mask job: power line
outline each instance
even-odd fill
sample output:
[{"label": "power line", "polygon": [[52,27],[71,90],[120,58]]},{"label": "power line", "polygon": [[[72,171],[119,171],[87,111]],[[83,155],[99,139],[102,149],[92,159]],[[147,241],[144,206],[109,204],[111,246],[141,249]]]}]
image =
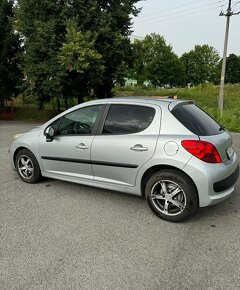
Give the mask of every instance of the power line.
[{"label": "power line", "polygon": [[147,22],[143,23],[144,22],[135,23],[135,27],[136,26],[144,24],[144,26],[153,24],[167,21],[172,20],[177,18],[181,18],[190,15],[192,15],[200,13],[207,11],[211,10],[209,9],[214,9],[219,8],[219,5],[215,6],[208,6],[208,8],[203,9],[196,11],[189,11],[188,9],[188,13],[182,12],[178,13],[178,15],[170,17],[164,18],[166,17],[162,17],[154,21]]},{"label": "power line", "polygon": [[236,7],[239,5],[240,5],[240,1],[237,1],[235,4],[234,6],[233,4],[232,11],[235,12],[240,9],[240,7]]},{"label": "power line", "polygon": [[[165,17],[185,12],[193,11],[199,8],[208,7],[209,7],[209,4],[212,5],[214,4],[226,2],[226,0],[217,0],[219,1],[214,0],[213,2],[213,0],[209,2],[199,6],[200,5],[196,6],[190,7],[181,11],[183,7],[189,6],[189,4],[179,6],[173,7],[175,8],[166,9],[163,11],[151,14],[148,14],[149,16],[145,15],[146,16],[139,16],[136,18],[142,21],[142,22],[149,21],[149,19],[144,19],[150,17],[150,20],[161,17]],[[168,13],[166,15],[166,11],[175,10],[181,10],[179,11]],[[195,1],[191,3],[193,4],[197,2],[199,3],[199,1]],[[150,15],[157,15],[154,17],[150,16]],[[178,9],[179,8],[181,9]]]},{"label": "power line", "polygon": [[232,9],[233,13],[234,11],[235,10],[237,5],[240,4],[240,1],[236,1],[236,2],[237,3],[233,4]]},{"label": "power line", "polygon": [[[179,8],[185,7],[196,3],[199,3],[199,0],[195,1],[189,3],[186,3],[182,5],[180,5],[170,8],[164,10],[164,12],[178,9]],[[161,12],[157,12],[144,15],[142,16],[140,15],[137,17],[142,18],[147,18],[152,16],[153,15],[157,15],[162,13],[162,10]]]}]

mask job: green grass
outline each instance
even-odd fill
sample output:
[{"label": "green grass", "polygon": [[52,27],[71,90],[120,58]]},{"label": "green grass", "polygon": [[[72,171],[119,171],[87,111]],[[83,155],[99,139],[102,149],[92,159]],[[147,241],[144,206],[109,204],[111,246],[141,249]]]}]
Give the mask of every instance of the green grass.
[{"label": "green grass", "polygon": [[42,110],[38,110],[36,107],[32,106],[33,107],[26,108],[24,109],[20,107],[16,107],[14,111],[15,111],[14,116],[14,120],[30,121],[35,122],[41,122],[41,123],[45,122],[50,119],[56,115],[52,110],[46,109]]},{"label": "green grass", "polygon": [[[169,96],[177,95],[179,99],[192,100],[212,116],[220,123],[224,125],[229,131],[236,132],[240,132],[240,84],[235,85],[225,85],[224,102],[224,108],[223,115],[221,118],[217,103],[218,101],[219,87],[211,85],[204,85],[192,88],[170,89],[160,89],[140,87],[115,87],[114,90],[115,97],[132,96]],[[46,104],[44,110],[39,110],[37,104],[32,99],[28,98],[27,101],[28,105],[24,104],[21,97],[16,99],[15,110],[15,120],[21,120],[43,122],[48,120],[56,115],[58,113],[53,111],[51,103]],[[65,110],[63,102],[61,103],[61,110]],[[77,103],[75,99],[73,105]]]},{"label": "green grass", "polygon": [[229,131],[236,132],[240,132],[240,84],[235,85],[226,85],[224,95],[224,109],[222,118],[218,109],[218,101],[219,87],[211,85],[204,85],[192,88],[170,89],[160,89],[137,87],[130,87],[124,88],[116,87],[114,90],[116,96],[170,96],[178,95],[178,99],[190,100],[194,100],[196,103],[198,105],[206,111],[212,116],[220,123],[224,125]]},{"label": "green grass", "polygon": [[[25,98],[24,103],[21,96],[19,96],[15,101],[14,115],[14,119],[17,120],[32,121],[41,122],[45,122],[52,118],[58,114],[58,112],[53,110],[53,106],[52,102],[46,103],[43,110],[39,110],[38,104],[31,98]],[[62,99],[61,101],[61,111],[65,111],[65,105]],[[73,106],[77,104],[77,99],[76,101],[75,99],[73,104],[69,104],[69,107]]]}]

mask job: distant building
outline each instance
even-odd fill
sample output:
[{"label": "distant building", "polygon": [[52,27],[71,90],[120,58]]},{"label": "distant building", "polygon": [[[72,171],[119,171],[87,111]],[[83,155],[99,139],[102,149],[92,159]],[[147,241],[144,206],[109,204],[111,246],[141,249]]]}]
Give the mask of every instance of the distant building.
[{"label": "distant building", "polygon": [[[129,78],[124,78],[125,80],[125,86],[129,87],[133,87],[138,85],[137,82],[137,80]],[[151,85],[152,84],[148,81],[145,81],[143,84],[143,86],[147,87]]]},{"label": "distant building", "polygon": [[140,40],[140,41],[144,40],[144,37],[139,36],[135,35],[132,35],[128,38],[130,38],[131,43],[134,43],[135,40]]}]

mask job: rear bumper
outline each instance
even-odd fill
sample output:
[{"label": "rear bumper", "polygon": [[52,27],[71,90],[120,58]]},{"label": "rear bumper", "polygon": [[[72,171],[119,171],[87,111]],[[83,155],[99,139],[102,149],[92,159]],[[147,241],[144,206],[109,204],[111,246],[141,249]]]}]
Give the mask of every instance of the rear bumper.
[{"label": "rear bumper", "polygon": [[221,192],[226,190],[232,187],[237,182],[239,175],[239,166],[237,166],[236,170],[229,176],[223,180],[218,182],[214,183],[213,187],[215,192]]},{"label": "rear bumper", "polygon": [[199,206],[204,207],[216,204],[224,200],[230,196],[234,191],[234,184],[236,183],[239,176],[239,166],[237,160],[236,154],[234,154],[232,161],[228,164],[212,164],[206,163],[196,158],[192,158],[184,168],[185,173],[189,175],[195,183],[198,191],[199,199]]}]

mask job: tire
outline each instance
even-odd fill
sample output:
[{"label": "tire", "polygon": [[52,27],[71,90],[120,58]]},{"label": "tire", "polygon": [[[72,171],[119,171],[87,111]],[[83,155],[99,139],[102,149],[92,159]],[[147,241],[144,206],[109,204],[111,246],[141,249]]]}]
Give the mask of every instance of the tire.
[{"label": "tire", "polygon": [[17,172],[19,176],[24,182],[31,183],[37,183],[41,178],[41,173],[39,165],[37,160],[33,153],[29,150],[27,149],[23,149],[18,152],[18,153],[15,160],[15,164]]},{"label": "tire", "polygon": [[188,218],[197,211],[198,207],[198,194],[196,189],[192,181],[189,177],[182,173],[176,170],[170,169],[168,170],[162,170],[155,173],[150,177],[146,184],[145,191],[145,195],[148,203],[153,212],[159,217],[167,221],[178,222]]}]

